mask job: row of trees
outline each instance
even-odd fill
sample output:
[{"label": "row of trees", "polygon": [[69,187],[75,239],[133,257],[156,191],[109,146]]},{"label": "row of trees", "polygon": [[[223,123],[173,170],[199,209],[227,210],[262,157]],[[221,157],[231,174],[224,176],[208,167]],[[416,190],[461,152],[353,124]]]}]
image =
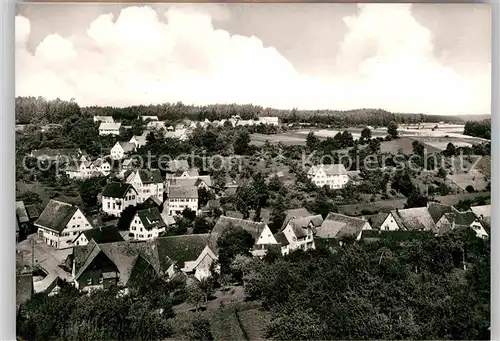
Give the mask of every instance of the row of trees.
[{"label": "row of trees", "polygon": [[481,121],[470,121],[466,122],[464,129],[464,135],[466,135],[478,137],[486,139],[491,139],[491,120],[485,120]]}]

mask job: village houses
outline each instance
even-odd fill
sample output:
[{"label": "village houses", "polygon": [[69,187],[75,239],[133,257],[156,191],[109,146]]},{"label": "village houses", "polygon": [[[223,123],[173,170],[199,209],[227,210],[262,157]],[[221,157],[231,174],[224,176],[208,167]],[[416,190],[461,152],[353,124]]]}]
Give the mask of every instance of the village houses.
[{"label": "village houses", "polygon": [[107,123],[101,122],[99,128],[99,134],[100,136],[111,135],[119,135],[120,133],[121,123]]},{"label": "village houses", "polygon": [[197,234],[195,235],[184,235],[168,237],[161,237],[145,242],[131,242],[127,241],[98,244],[93,240],[84,246],[74,246],[73,251],[72,280],[76,288],[84,292],[92,290],[105,289],[115,284],[129,288],[141,283],[144,279],[144,274],[151,271],[158,275],[165,281],[180,275],[192,276],[198,280],[211,276],[212,265],[218,260],[216,240],[210,234]]},{"label": "village houses", "polygon": [[164,182],[160,172],[158,169],[149,170],[145,169],[133,171],[127,176],[126,183],[133,185],[138,194],[137,203],[141,203],[150,197],[154,197],[163,202],[164,190]]},{"label": "village houses", "polygon": [[314,236],[316,229],[322,225],[323,219],[321,215],[314,215],[302,208],[285,211],[286,217],[280,230],[276,235],[276,239],[281,245],[281,251],[283,255],[289,254],[291,252],[298,249],[306,250],[315,249]]},{"label": "village houses", "polygon": [[137,211],[130,224],[129,231],[129,236],[136,240],[146,240],[156,238],[162,233],[165,232],[167,225],[160,213],[159,208],[150,208],[146,209]]},{"label": "village houses", "polygon": [[38,229],[38,237],[45,243],[58,249],[63,249],[73,246],[72,242],[79,233],[93,228],[90,223],[79,208],[77,206],[51,199],[34,224]]},{"label": "village houses", "polygon": [[372,229],[369,222],[361,218],[353,217],[341,214],[330,212],[316,232],[315,237],[319,239],[327,239],[340,241],[344,238],[352,238],[356,240],[360,240],[362,235],[362,231]]},{"label": "village houses", "polygon": [[350,178],[343,164],[333,164],[329,165],[322,165],[312,166],[309,170],[307,174],[308,178],[317,186],[320,187],[327,186],[332,189],[338,189],[342,188],[346,186],[350,179]]},{"label": "village houses", "polygon": [[145,132],[141,135],[134,135],[129,141],[129,142],[134,144],[135,145],[135,149],[137,149],[146,145],[147,143],[147,132]]},{"label": "village houses", "polygon": [[111,149],[111,158],[115,160],[120,160],[124,158],[127,154],[136,150],[136,146],[134,143],[128,142],[116,142],[114,146]]},{"label": "village houses", "polygon": [[102,201],[102,210],[106,213],[115,216],[120,216],[124,209],[129,206],[136,206],[138,193],[131,184],[124,184],[120,182],[112,182],[107,184],[103,191],[101,199]]}]

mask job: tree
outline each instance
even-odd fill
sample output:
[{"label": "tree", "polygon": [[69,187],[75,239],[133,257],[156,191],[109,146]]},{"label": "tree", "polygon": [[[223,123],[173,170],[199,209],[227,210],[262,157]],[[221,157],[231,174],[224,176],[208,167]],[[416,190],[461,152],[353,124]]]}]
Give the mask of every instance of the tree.
[{"label": "tree", "polygon": [[204,187],[202,187],[198,189],[198,195],[199,205],[200,207],[204,207],[209,202],[207,201],[215,199],[215,196],[212,191],[208,190]]},{"label": "tree", "polygon": [[122,211],[118,220],[117,227],[118,230],[123,231],[129,230],[130,226],[131,223],[134,217],[137,212],[138,208],[134,206],[128,206]]},{"label": "tree", "polygon": [[222,235],[217,242],[219,249],[219,261],[221,268],[221,274],[228,274],[232,272],[230,266],[236,255],[250,255],[250,251],[253,247],[255,242],[253,237],[246,231],[242,229],[234,228],[230,226]]},{"label": "tree", "polygon": [[182,211],[182,217],[183,217],[189,221],[193,221],[196,217],[196,212],[187,207]]},{"label": "tree", "polygon": [[97,207],[98,203],[97,197],[99,193],[101,193],[106,183],[106,179],[103,177],[96,178],[90,178],[83,181],[79,183],[79,193],[83,203],[87,208],[91,209]]},{"label": "tree", "polygon": [[387,128],[387,132],[390,137],[393,138],[393,139],[398,137],[398,126],[396,122],[392,121],[388,124]]},{"label": "tree", "polygon": [[195,218],[193,228],[193,233],[195,234],[199,234],[208,233],[212,229],[213,225],[208,222],[207,219],[201,216],[199,216]]},{"label": "tree", "polygon": [[235,153],[239,155],[243,155],[247,153],[249,149],[249,145],[251,140],[250,138],[250,134],[246,130],[242,130],[244,131],[239,132],[233,145],[234,151]]},{"label": "tree", "polygon": [[372,135],[372,134],[371,130],[367,127],[366,127],[362,129],[361,134],[361,140],[362,140],[366,141],[371,139]]},{"label": "tree", "polygon": [[468,193],[472,193],[476,191],[475,190],[473,186],[471,185],[467,185],[469,186],[465,186],[467,187],[465,188]]},{"label": "tree", "polygon": [[205,294],[199,284],[199,282],[190,283],[192,284],[188,286],[188,293],[187,302],[195,306],[196,312],[205,302]]},{"label": "tree", "polygon": [[413,153],[417,155],[422,156],[424,155],[425,148],[423,144],[416,140],[412,142],[413,152]]},{"label": "tree", "polygon": [[308,133],[306,140],[306,147],[311,151],[316,150],[320,142],[319,138],[316,137],[314,133],[312,131]]},{"label": "tree", "polygon": [[445,169],[441,167],[440,167],[437,174],[438,177],[443,178],[443,179],[447,177],[447,173]]},{"label": "tree", "polygon": [[271,210],[269,227],[273,233],[277,233],[278,231],[281,227],[286,217],[285,209],[284,200],[282,196],[278,196],[278,197]]},{"label": "tree", "polygon": [[381,143],[378,139],[371,139],[369,142],[368,147],[370,152],[374,154],[378,153],[380,151]]},{"label": "tree", "polygon": [[447,150],[443,151],[443,155],[447,156],[448,157],[455,156],[456,154],[456,149],[453,143],[449,142],[447,145],[446,149]]}]

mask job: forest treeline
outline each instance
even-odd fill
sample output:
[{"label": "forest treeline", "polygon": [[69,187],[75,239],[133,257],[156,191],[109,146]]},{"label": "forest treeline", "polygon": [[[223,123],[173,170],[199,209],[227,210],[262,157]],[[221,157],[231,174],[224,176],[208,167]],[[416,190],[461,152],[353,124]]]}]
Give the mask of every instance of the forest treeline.
[{"label": "forest treeline", "polygon": [[78,112],[92,116],[101,115],[111,116],[125,123],[132,121],[143,115],[156,116],[161,120],[176,121],[188,118],[199,121],[207,119],[211,121],[229,118],[234,115],[238,115],[243,119],[255,119],[262,116],[278,116],[283,123],[309,123],[339,126],[387,126],[389,122],[394,121],[401,124],[412,124],[422,122],[456,122],[463,123],[462,119],[457,116],[430,115],[407,113],[393,113],[380,109],[358,109],[345,111],[333,110],[282,110],[270,108],[265,108],[255,105],[218,104],[205,106],[188,105],[180,103],[168,103],[156,105],[143,105],[126,107],[122,108],[105,106],[80,107],[75,101],[53,100],[47,100],[42,97],[17,97],[15,115],[17,124],[39,123],[43,124],[52,123],[59,123],[67,117]]}]

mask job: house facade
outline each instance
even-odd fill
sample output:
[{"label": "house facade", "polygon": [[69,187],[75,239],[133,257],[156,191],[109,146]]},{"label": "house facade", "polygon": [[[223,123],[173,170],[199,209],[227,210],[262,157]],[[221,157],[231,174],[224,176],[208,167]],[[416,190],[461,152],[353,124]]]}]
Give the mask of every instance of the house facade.
[{"label": "house facade", "polygon": [[323,222],[321,215],[314,215],[310,216],[289,219],[285,226],[279,231],[276,239],[282,243],[281,248],[282,254],[285,255],[295,250],[300,249],[305,251],[308,250],[315,249],[314,236],[316,230]]},{"label": "house facade", "polygon": [[129,206],[137,206],[137,192],[132,185],[128,184],[124,184],[119,182],[114,182],[107,184],[103,191],[101,199],[102,201],[102,210],[106,213],[115,216],[119,217],[125,208]]},{"label": "house facade", "polygon": [[150,209],[141,210],[136,213],[131,222],[129,229],[129,236],[136,240],[148,240],[156,238],[161,234],[159,233],[165,232],[167,225],[157,208],[148,208]]},{"label": "house facade", "polygon": [[129,142],[134,144],[136,149],[137,149],[146,145],[147,143],[147,132],[145,132],[141,135],[134,135],[129,141]]},{"label": "house facade", "polygon": [[349,183],[350,178],[343,164],[333,164],[331,165],[326,165],[312,166],[309,170],[307,174],[308,178],[317,186],[320,187],[327,186],[332,189],[340,189],[345,187]]},{"label": "house facade", "polygon": [[99,127],[99,134],[100,136],[111,135],[119,135],[121,126],[121,123],[109,123],[101,122],[100,126]]},{"label": "house facade", "polygon": [[92,177],[99,176],[103,173],[96,169],[95,164],[91,161],[80,161],[71,163],[66,167],[65,172],[67,176],[71,179],[87,179]]},{"label": "house facade", "polygon": [[111,155],[111,158],[115,160],[120,160],[124,158],[128,153],[135,151],[136,147],[137,146],[133,143],[127,142],[116,142],[114,146],[112,147],[110,151]]},{"label": "house facade", "polygon": [[141,170],[134,171],[127,177],[126,182],[134,186],[138,194],[137,201],[138,203],[142,203],[150,197],[154,197],[163,202],[164,188],[164,182],[160,172],[158,169],[152,170],[141,169]]},{"label": "house facade", "polygon": [[88,220],[79,208],[73,205],[59,201],[54,200],[50,200],[42,213],[35,223],[35,225],[38,229],[38,237],[45,243],[58,249],[62,249],[70,247],[73,245],[72,243],[76,236],[82,232],[93,228]]},{"label": "house facade", "polygon": [[198,213],[198,191],[196,187],[192,186],[188,187],[180,186],[169,186],[168,191],[168,196],[164,208],[165,213],[170,216],[180,215],[187,208],[197,213]]}]

